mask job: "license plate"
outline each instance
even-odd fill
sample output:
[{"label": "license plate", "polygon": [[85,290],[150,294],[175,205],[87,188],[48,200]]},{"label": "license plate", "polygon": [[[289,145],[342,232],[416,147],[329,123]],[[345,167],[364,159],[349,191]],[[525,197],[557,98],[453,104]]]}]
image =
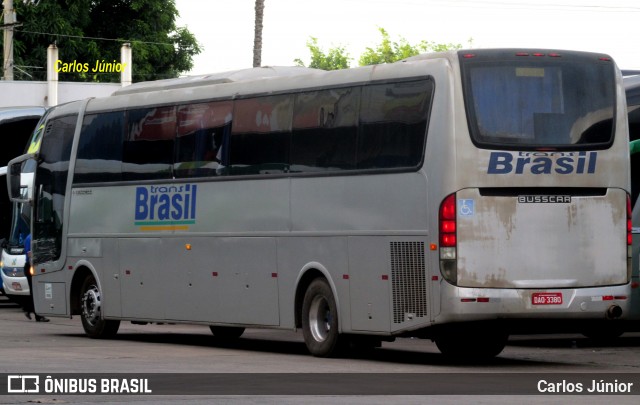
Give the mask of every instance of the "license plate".
[{"label": "license plate", "polygon": [[13,282],[12,285],[14,291],[22,291],[22,287],[20,283],[18,282]]},{"label": "license plate", "polygon": [[551,293],[532,293],[532,305],[560,305],[563,303],[562,292],[553,292]]}]

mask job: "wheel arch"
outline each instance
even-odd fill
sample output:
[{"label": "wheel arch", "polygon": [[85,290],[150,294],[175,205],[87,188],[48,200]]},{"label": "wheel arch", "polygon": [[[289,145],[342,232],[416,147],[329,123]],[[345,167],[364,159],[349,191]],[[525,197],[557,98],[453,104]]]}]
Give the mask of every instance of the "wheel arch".
[{"label": "wheel arch", "polygon": [[[305,294],[310,284],[317,278],[322,278],[326,280],[330,287],[339,313],[341,308],[338,295],[334,281],[329,272],[322,264],[315,262],[309,263],[300,270],[296,283],[294,306],[295,328],[302,328],[302,306]],[[339,330],[342,330],[341,323],[341,317],[338,317]]]},{"label": "wheel arch", "polygon": [[83,261],[78,263],[75,268],[74,274],[71,281],[70,296],[70,310],[71,315],[81,315],[80,298],[81,290],[83,283],[87,276],[92,275],[98,284],[98,287],[101,291],[100,281],[95,270],[91,264]]}]

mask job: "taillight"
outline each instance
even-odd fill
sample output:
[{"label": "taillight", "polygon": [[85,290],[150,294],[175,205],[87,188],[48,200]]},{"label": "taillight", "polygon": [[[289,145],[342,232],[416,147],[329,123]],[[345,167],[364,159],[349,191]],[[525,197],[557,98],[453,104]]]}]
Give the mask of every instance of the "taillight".
[{"label": "taillight", "polygon": [[455,285],[457,281],[457,232],[456,209],[456,198],[455,194],[451,194],[444,199],[440,206],[439,215],[439,230],[440,252],[440,267],[443,278],[449,282]]},{"label": "taillight", "polygon": [[452,194],[444,199],[440,207],[439,219],[440,241],[441,247],[455,247],[456,243],[456,205],[455,194]]}]

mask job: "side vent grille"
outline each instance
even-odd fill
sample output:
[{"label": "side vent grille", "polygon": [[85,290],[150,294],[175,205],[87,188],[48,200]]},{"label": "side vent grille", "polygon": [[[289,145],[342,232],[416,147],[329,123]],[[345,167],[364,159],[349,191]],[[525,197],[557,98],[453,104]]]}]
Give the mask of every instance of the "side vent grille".
[{"label": "side vent grille", "polygon": [[417,318],[427,316],[427,301],[425,271],[425,249],[424,242],[390,242],[391,256],[391,261],[393,312],[394,323],[401,323]]}]

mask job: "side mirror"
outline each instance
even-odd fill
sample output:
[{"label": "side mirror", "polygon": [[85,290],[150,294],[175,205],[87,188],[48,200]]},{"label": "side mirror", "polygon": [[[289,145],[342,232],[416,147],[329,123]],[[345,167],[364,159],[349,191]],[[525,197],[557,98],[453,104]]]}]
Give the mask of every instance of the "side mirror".
[{"label": "side mirror", "polygon": [[12,164],[7,167],[7,180],[8,184],[9,198],[12,200],[19,198],[22,198],[21,191],[20,181],[20,177],[22,162]]},{"label": "side mirror", "polygon": [[33,186],[34,174],[36,166],[35,155],[33,154],[25,154],[10,161],[7,166],[7,184],[10,201],[30,204],[33,198],[32,194]]}]

